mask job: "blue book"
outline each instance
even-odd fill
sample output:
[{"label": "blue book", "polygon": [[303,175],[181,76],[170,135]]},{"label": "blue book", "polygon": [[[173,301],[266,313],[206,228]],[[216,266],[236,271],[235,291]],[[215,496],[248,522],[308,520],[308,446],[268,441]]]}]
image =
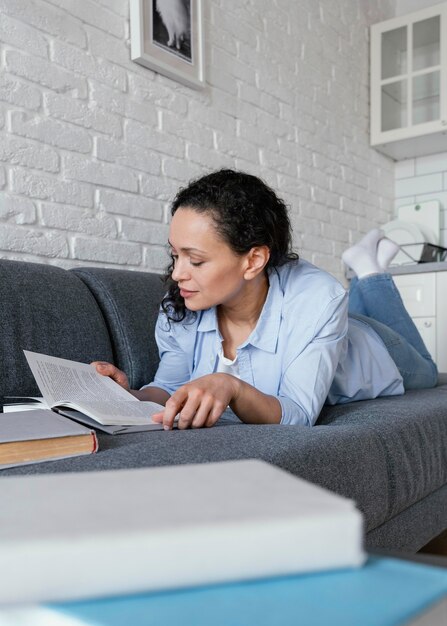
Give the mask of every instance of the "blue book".
[{"label": "blue book", "polygon": [[[228,584],[69,603],[51,604],[36,610],[41,619],[46,616],[47,620],[33,623],[70,624],[101,626],[308,626],[395,626],[412,623],[442,626],[447,622],[447,570],[395,559],[373,557],[369,559],[363,568],[275,578],[259,581]],[[32,626],[33,622],[30,618],[26,625]],[[437,618],[432,612],[436,606]]]}]

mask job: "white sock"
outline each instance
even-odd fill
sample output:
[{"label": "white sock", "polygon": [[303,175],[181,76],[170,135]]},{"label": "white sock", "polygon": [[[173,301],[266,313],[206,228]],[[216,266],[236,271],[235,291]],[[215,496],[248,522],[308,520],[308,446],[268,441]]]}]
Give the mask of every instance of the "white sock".
[{"label": "white sock", "polygon": [[356,244],[345,251],[342,255],[343,260],[356,274],[359,279],[372,274],[383,273],[383,269],[378,262],[377,257],[377,252],[378,242],[383,238],[384,234],[382,230],[377,228],[370,231]]},{"label": "white sock", "polygon": [[383,270],[387,270],[392,260],[396,256],[400,249],[399,245],[393,241],[385,237],[378,242],[377,251],[377,260],[379,264],[383,269]]}]

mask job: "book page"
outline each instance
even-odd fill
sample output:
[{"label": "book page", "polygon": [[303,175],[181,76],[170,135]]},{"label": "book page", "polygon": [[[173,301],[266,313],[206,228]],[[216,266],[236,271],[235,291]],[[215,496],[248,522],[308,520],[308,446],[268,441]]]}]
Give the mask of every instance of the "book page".
[{"label": "book page", "polygon": [[48,406],[70,406],[84,412],[91,417],[104,424],[143,424],[151,422],[151,415],[165,408],[155,403],[142,403],[136,398],[110,378],[101,375],[90,365],[32,352],[24,350],[25,355],[44,399]]},{"label": "book page", "polygon": [[[161,423],[147,422],[143,424],[135,425],[129,425],[117,424],[113,425],[100,423],[86,414],[82,412],[65,407],[59,407],[55,410],[60,414],[76,421],[80,423],[102,431],[108,434],[114,435],[121,434],[140,432],[156,430],[163,430],[163,426]],[[144,404],[144,400],[139,402]]]},{"label": "book page", "polygon": [[17,412],[22,411],[34,410],[41,409],[50,409],[50,408],[42,397],[20,396],[4,396],[3,413]]}]

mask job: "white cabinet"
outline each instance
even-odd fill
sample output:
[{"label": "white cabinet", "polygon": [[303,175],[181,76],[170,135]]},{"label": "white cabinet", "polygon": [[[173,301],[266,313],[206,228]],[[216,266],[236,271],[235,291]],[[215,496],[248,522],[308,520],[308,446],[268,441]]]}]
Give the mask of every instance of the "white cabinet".
[{"label": "white cabinet", "polygon": [[401,295],[407,310],[414,321],[428,349],[441,372],[447,372],[447,271],[393,275],[394,281]]},{"label": "white cabinet", "polygon": [[435,6],[376,24],[371,27],[371,145],[397,160],[441,152],[447,150],[447,2]]}]

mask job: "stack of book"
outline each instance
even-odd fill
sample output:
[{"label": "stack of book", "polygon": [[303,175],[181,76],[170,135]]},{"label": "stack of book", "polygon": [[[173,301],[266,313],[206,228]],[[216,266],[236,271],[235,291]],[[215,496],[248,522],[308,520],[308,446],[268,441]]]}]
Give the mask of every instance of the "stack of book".
[{"label": "stack of book", "polygon": [[87,472],[19,477],[4,477],[0,482],[0,562],[4,575],[0,589],[0,603],[56,601],[192,586],[332,569],[358,567],[364,562],[362,517],[352,502],[261,461],[241,461],[102,472]]},{"label": "stack of book", "polygon": [[447,622],[447,570],[393,559],[370,558],[363,568],[290,576],[246,583],[237,583],[118,597],[49,605],[0,610],[0,623],[5,626],[82,626],[123,626],[129,624],[133,626],[210,626],[298,626],[445,626]]},{"label": "stack of book", "polygon": [[142,402],[109,378],[102,376],[90,365],[28,351],[24,352],[43,397],[32,398],[10,397],[3,406],[3,412],[0,416],[0,469],[96,452],[99,446],[95,431],[100,430],[110,434],[119,434],[163,429],[163,425],[152,421],[152,416],[165,408],[161,405],[150,402]]}]

